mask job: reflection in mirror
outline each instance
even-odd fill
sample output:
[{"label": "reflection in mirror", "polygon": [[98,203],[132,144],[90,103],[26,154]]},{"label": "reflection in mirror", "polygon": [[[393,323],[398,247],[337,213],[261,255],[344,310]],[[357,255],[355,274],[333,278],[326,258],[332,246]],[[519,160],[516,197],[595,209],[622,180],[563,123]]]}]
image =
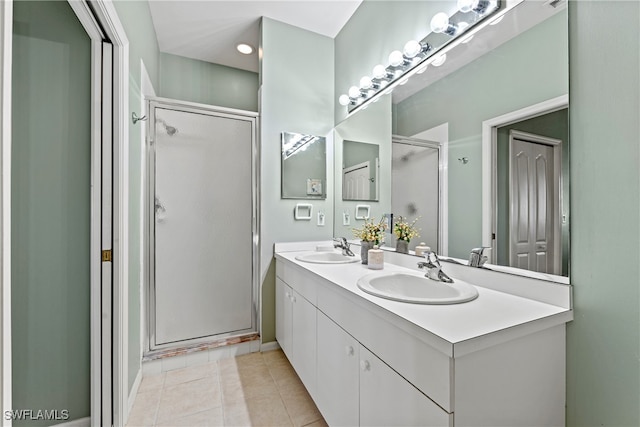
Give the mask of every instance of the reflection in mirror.
[{"label": "reflection in mirror", "polygon": [[[430,65],[423,74],[412,76],[407,84],[393,88],[393,134],[409,138],[435,140],[448,151],[438,168],[444,171],[445,190],[441,194],[441,220],[437,226],[441,235],[449,233],[437,251],[443,255],[468,261],[471,249],[486,246],[492,248],[484,251],[495,269],[496,265],[513,266],[509,270],[518,274],[531,275],[525,269],[546,272],[557,275],[568,275],[569,209],[568,157],[569,137],[566,128],[569,86],[568,81],[568,40],[566,3],[552,5],[548,2],[518,1],[508,4],[504,18],[500,23],[483,28],[471,40],[450,50],[444,63],[438,67]],[[516,130],[560,141],[559,155],[549,162],[560,163],[559,173],[550,175],[549,187],[544,187],[557,205],[549,210],[544,227],[530,227],[528,231],[534,238],[525,262],[522,256],[511,252],[510,246],[516,235],[509,223],[516,196],[509,193],[511,179],[508,164],[504,163],[504,145],[509,146],[509,132],[520,121],[526,121]],[[401,191],[409,191],[410,183],[421,180],[415,176],[395,179],[391,201]],[[541,243],[537,241],[541,229],[552,231],[553,242]],[[432,129],[441,129],[440,138],[424,136]],[[418,192],[429,186],[428,181],[414,186]],[[386,208],[396,216],[400,208],[395,205]],[[533,129],[528,121],[534,119],[542,120]],[[380,185],[384,187],[386,177],[382,173]],[[380,157],[381,165],[387,160],[381,151]],[[543,110],[537,109],[541,105],[554,105]],[[565,128],[561,136],[555,131],[560,128]],[[496,118],[512,117],[507,122]],[[547,252],[550,244],[556,252]],[[561,282],[567,279],[548,277]],[[379,210],[385,212],[385,206],[378,206]],[[490,148],[497,143],[495,153]],[[336,218],[341,218],[341,213],[336,211]],[[407,1],[406,14],[411,7]],[[543,261],[549,257],[555,261]],[[564,102],[549,102],[560,99]]]},{"label": "reflection in mirror", "polygon": [[[356,112],[338,124],[334,130],[334,165],[335,169],[334,236],[341,237],[354,238],[352,229],[361,227],[365,218],[356,218],[356,207],[362,204],[370,207],[370,218],[376,221],[380,220],[384,214],[390,213],[391,183],[391,129],[392,125],[391,108],[391,96],[385,95],[367,108]],[[349,198],[350,194],[344,193],[343,168],[347,165],[353,165],[368,162],[373,166],[370,177],[375,179],[369,188],[370,193],[368,199]],[[375,170],[376,156],[378,159],[377,178]],[[385,244],[389,246],[388,240]]]},{"label": "reflection in mirror", "polygon": [[281,198],[286,199],[326,199],[326,138],[312,135],[286,132],[281,132],[282,160],[282,191]]},{"label": "reflection in mirror", "polygon": [[568,108],[563,109],[526,119],[497,128],[496,154],[494,167],[496,203],[495,208],[496,231],[493,246],[497,263],[540,272],[568,276],[568,201],[563,195],[568,193]]},{"label": "reflection in mirror", "polygon": [[392,146],[392,209],[394,220],[399,217],[406,218],[409,222],[416,220],[415,225],[419,231],[419,237],[411,240],[409,244],[409,250],[414,250],[417,245],[423,242],[438,254],[442,249],[440,230],[441,214],[440,210],[441,186],[442,178],[440,177],[441,147],[439,142],[394,136]]},{"label": "reflection in mirror", "polygon": [[378,201],[378,193],[377,188],[379,180],[379,146],[375,144],[345,140],[343,142],[343,159],[342,178],[343,182],[342,193],[343,200],[357,200]]}]

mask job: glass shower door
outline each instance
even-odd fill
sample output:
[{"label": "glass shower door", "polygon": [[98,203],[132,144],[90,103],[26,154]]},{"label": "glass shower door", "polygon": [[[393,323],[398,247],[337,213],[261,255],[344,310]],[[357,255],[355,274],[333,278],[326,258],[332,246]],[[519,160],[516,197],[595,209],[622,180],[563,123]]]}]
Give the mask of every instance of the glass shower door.
[{"label": "glass shower door", "polygon": [[155,192],[153,199],[154,246],[155,251],[151,309],[152,313],[151,347],[232,335],[255,330],[253,272],[253,223],[254,219],[253,160],[254,121],[230,116],[165,108],[155,108],[154,167]]}]

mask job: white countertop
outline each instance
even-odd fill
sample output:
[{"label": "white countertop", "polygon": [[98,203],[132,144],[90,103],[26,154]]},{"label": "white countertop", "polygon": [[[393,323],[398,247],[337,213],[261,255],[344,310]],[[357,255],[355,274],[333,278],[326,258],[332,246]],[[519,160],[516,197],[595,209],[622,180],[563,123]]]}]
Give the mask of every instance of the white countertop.
[{"label": "white countertop", "polygon": [[[357,287],[357,279],[375,271],[360,263],[344,264],[315,264],[298,261],[294,257],[311,251],[276,252],[276,258],[291,263],[360,298],[369,302],[376,308],[385,310],[443,340],[451,345],[451,354],[455,353],[459,355],[503,341],[513,339],[543,329],[572,321],[573,313],[570,309],[475,285],[480,295],[476,299],[466,303],[446,305],[430,305],[399,302],[378,297],[364,292]],[[419,271],[418,268],[410,269],[385,262],[384,271]],[[476,285],[467,278],[466,282]]]}]

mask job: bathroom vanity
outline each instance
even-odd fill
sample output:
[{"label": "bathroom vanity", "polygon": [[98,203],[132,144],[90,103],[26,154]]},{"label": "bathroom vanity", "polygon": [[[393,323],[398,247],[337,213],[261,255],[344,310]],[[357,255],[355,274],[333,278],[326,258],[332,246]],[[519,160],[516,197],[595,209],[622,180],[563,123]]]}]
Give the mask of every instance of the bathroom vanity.
[{"label": "bathroom vanity", "polygon": [[[449,275],[473,284],[478,291],[478,299],[460,304],[440,305],[413,304],[381,298],[362,291],[356,284],[358,279],[373,272],[360,263],[340,264],[319,264],[300,261],[295,258],[315,250],[317,242],[276,244],[276,334],[277,340],[329,425],[498,426],[562,426],[565,422],[565,326],[572,318],[570,286],[506,275],[495,281],[499,273],[482,271],[462,272],[462,266],[450,268]],[[388,253],[384,272],[415,272],[418,258]],[[511,278],[515,282],[512,290],[507,286]]]}]

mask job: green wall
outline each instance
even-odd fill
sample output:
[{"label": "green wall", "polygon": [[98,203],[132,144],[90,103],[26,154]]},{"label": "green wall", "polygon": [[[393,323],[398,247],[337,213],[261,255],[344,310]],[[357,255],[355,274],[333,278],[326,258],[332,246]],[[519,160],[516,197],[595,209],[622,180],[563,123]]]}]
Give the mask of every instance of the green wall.
[{"label": "green wall", "polygon": [[[262,18],[261,49],[263,53],[261,64],[261,138],[261,240],[262,342],[275,341],[275,270],[273,258],[273,246],[274,242],[317,240],[325,240],[331,238],[333,231],[333,168],[329,169],[327,176],[327,199],[309,201],[314,205],[312,221],[293,221],[293,209],[300,200],[280,200],[281,151],[280,132],[291,132],[327,136],[333,127],[334,102],[333,97],[334,52],[333,39],[267,18]],[[325,227],[316,226],[316,214],[320,209],[325,213]],[[327,138],[327,158],[333,158],[332,139]]]},{"label": "green wall", "polygon": [[188,58],[166,53],[160,53],[160,93],[162,97],[245,110],[258,111],[258,74],[252,72]]},{"label": "green wall", "polygon": [[[69,420],[88,417],[90,413],[90,265],[91,171],[91,42],[67,2],[21,2],[14,2],[12,132],[11,268],[12,342],[12,396],[14,409],[69,410]],[[66,420],[15,420],[14,426],[39,426],[55,424]]]},{"label": "green wall", "polygon": [[[143,164],[142,151],[144,144],[140,127],[146,125],[143,121],[135,125],[129,122],[129,201],[129,263],[128,286],[129,309],[128,342],[129,347],[128,364],[129,390],[132,386],[141,368],[141,343],[143,338],[141,334],[141,313],[142,309],[141,292],[142,247],[141,222],[143,211],[141,187],[143,176]],[[129,41],[129,111],[143,115],[141,111],[141,61],[143,62],[153,85],[157,91],[159,80],[159,50],[148,4],[146,1],[119,1],[113,2]]]},{"label": "green wall", "polygon": [[[640,126],[640,3],[621,1],[569,1],[570,55],[570,125],[571,147],[570,157],[571,179],[571,282],[574,287],[575,320],[569,324],[567,364],[568,372],[568,426],[640,426],[640,224],[639,142]],[[616,31],[596,30],[605,23]]]}]

